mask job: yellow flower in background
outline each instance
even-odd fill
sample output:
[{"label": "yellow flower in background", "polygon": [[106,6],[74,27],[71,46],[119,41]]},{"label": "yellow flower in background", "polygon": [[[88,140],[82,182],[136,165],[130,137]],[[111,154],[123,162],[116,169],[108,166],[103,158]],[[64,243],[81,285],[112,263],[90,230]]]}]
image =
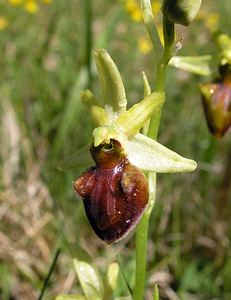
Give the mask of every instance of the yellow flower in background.
[{"label": "yellow flower in background", "polygon": [[51,4],[53,0],[43,0],[41,1],[45,4]]},{"label": "yellow flower in background", "polygon": [[150,39],[147,37],[140,37],[138,40],[138,48],[140,52],[144,54],[148,54],[151,50],[152,49],[152,45]]},{"label": "yellow flower in background", "polygon": [[4,17],[1,17],[0,15],[0,31],[1,31],[7,28],[9,24],[8,20]]},{"label": "yellow flower in background", "polygon": [[206,27],[210,32],[214,32],[218,30],[219,29],[219,25],[220,17],[218,13],[217,12],[213,12],[206,10],[201,10],[198,16],[198,20],[199,19],[204,23]]},{"label": "yellow flower in background", "polygon": [[136,0],[127,0],[125,3],[125,8],[128,13],[135,22],[141,22],[142,20],[142,13],[138,4]]},{"label": "yellow flower in background", "polygon": [[154,15],[156,15],[160,12],[161,8],[161,3],[158,1],[152,1],[152,10]]},{"label": "yellow flower in background", "polygon": [[216,31],[218,29],[219,21],[219,14],[214,12],[215,13],[212,13],[208,14],[206,19],[205,20],[205,24],[208,29],[212,32]]},{"label": "yellow flower in background", "polygon": [[37,13],[37,12],[39,8],[37,2],[33,0],[28,0],[30,1],[26,1],[25,6],[25,10],[30,13],[33,14]]},{"label": "yellow flower in background", "polygon": [[[129,0],[125,1],[125,9],[133,20],[133,21],[137,22],[141,22],[142,20],[142,12],[140,6],[140,4],[138,0]],[[161,8],[161,4],[159,0],[154,0],[156,1],[152,1],[152,8],[154,16],[158,14],[160,12]]]},{"label": "yellow flower in background", "polygon": [[8,0],[9,3],[13,6],[18,6],[22,4],[23,2],[23,0]]}]

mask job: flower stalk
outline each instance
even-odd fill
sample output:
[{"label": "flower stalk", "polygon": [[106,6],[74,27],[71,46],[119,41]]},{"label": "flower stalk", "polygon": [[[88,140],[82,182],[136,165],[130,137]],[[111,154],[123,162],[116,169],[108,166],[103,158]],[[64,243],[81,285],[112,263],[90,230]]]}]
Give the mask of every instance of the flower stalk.
[{"label": "flower stalk", "polygon": [[86,52],[85,63],[86,63],[88,80],[87,85],[88,88],[91,88],[92,78],[92,61],[91,57],[92,49],[92,39],[93,41],[92,34],[92,0],[86,0],[84,5],[85,5],[84,9],[85,17],[85,54]]},{"label": "flower stalk", "polygon": [[[148,238],[149,222],[150,216],[155,204],[156,194],[156,173],[150,171],[148,175],[149,185],[149,200],[148,207],[145,212],[140,222],[137,227],[136,232],[136,265],[135,284],[133,296],[134,300],[140,300],[144,299],[145,287],[146,272],[147,262],[147,248]],[[166,73],[168,64],[172,56],[172,49],[173,47],[175,34],[174,25],[166,16],[163,16],[164,49],[161,59],[157,66],[156,87],[156,91],[165,93],[165,89]],[[149,126],[148,131],[148,136],[156,141],[158,134],[162,110],[164,102],[161,108],[157,113],[152,115]],[[148,32],[151,30],[149,28]],[[142,12],[145,14],[145,11]]]}]

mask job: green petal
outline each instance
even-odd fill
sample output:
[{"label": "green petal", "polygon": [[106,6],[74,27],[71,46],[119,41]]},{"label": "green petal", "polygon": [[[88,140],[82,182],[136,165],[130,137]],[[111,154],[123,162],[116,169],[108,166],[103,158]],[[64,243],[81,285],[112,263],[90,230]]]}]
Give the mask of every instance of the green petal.
[{"label": "green petal", "polygon": [[62,170],[63,171],[72,169],[76,169],[84,167],[88,167],[94,164],[94,162],[90,154],[90,150],[89,152],[90,147],[89,144],[79,150],[75,153],[68,157],[62,162],[58,165],[58,169]]},{"label": "green petal", "polygon": [[172,151],[155,141],[141,134],[137,134],[131,139],[129,141],[127,145],[128,158],[130,162],[139,168],[148,171],[159,173],[166,173],[189,172],[195,170],[197,166],[196,162],[192,160],[184,158],[176,153]]},{"label": "green petal", "polygon": [[153,114],[159,111],[161,108],[163,104],[164,100],[164,93],[159,92],[155,92],[147,96],[141,101],[138,103],[134,105],[127,111],[126,111],[119,116],[115,123],[115,125],[120,131],[124,133],[128,136],[132,136],[139,132],[139,131],[150,117]]},{"label": "green petal", "polygon": [[116,129],[112,127],[97,127],[99,128],[95,128],[93,132],[93,142],[95,147],[99,146],[101,144],[105,143],[109,144],[111,139],[113,139],[119,141],[123,147],[124,148],[126,148],[127,143],[127,139],[126,135],[125,135]]},{"label": "green petal", "polygon": [[198,56],[194,57],[188,56],[176,56],[172,57],[169,63],[170,65],[185,71],[188,72],[198,75],[204,76],[208,76],[212,74],[211,66],[212,56],[208,55],[203,55],[205,56]]},{"label": "green petal", "polygon": [[81,97],[83,104],[87,107],[91,114],[91,117],[93,121],[96,126],[100,126],[109,125],[111,122],[107,113],[100,105],[100,104],[95,97],[93,93],[89,90],[86,90],[81,93]]},{"label": "green petal", "polygon": [[102,49],[96,49],[94,52],[96,64],[97,68],[102,89],[103,97],[103,106],[108,105],[112,107],[114,112],[122,112],[126,110],[127,101],[124,86],[119,72],[114,62],[106,50]]}]

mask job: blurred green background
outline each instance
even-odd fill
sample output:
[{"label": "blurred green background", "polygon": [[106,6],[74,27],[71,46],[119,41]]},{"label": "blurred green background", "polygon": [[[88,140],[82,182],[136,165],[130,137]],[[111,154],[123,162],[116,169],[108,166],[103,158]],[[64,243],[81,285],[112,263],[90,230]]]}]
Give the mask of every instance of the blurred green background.
[{"label": "blurred green background", "polygon": [[[89,86],[100,97],[98,81],[93,62],[89,73],[91,48],[100,47],[107,48],[122,74],[130,106],[142,98],[142,80],[141,73],[144,69],[150,81],[154,82],[154,64],[157,54],[151,50],[144,26],[140,20],[140,13],[133,1],[96,0],[92,2],[92,21],[86,8],[88,1],[72,0],[40,0],[0,0],[0,300],[36,300],[57,247],[61,247],[61,254],[44,299],[52,299],[59,294],[76,293],[80,291],[79,283],[75,275],[68,245],[72,244],[72,256],[79,245],[88,251],[103,274],[111,261],[119,260],[123,267],[123,271],[129,283],[133,285],[135,248],[133,237],[110,247],[106,245],[95,236],[87,222],[81,201],[77,198],[72,189],[73,181],[82,170],[62,172],[57,169],[58,163],[88,142],[91,136],[92,124],[85,108],[80,101],[80,91]],[[186,157],[192,158],[198,162],[198,170],[192,174],[158,175],[158,193],[156,205],[151,218],[148,249],[148,274],[146,299],[149,300],[155,282],[159,284],[161,299],[184,300],[231,299],[231,141],[230,134],[219,140],[213,138],[208,132],[197,84],[210,79],[191,75],[170,67],[167,79],[167,102],[164,109],[159,138],[160,142]],[[211,54],[216,51],[212,36],[214,31],[219,29],[231,35],[231,3],[226,0],[204,0],[200,14],[189,28],[177,26],[177,41],[182,38],[183,46],[178,54],[191,55]],[[117,294],[125,297],[128,293],[121,274]],[[154,11],[158,21],[160,4],[156,1]],[[89,24],[92,29],[92,37],[89,31]]]}]

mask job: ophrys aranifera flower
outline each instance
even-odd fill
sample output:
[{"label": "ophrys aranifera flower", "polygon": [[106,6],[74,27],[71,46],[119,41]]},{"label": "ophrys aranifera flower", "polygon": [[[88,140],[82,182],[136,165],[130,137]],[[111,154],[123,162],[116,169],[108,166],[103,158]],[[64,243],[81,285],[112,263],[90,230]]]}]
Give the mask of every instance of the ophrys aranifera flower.
[{"label": "ophrys aranifera flower", "polygon": [[96,49],[95,54],[96,64],[102,89],[102,100],[98,101],[89,90],[82,92],[82,99],[89,111],[96,126],[93,132],[90,152],[83,148],[59,166],[63,169],[77,167],[85,163],[89,166],[96,164],[86,171],[75,181],[74,186],[79,195],[83,198],[86,214],[93,229],[100,238],[109,243],[114,242],[124,237],[137,223],[140,219],[148,202],[148,182],[142,171],[159,172],[182,172],[193,171],[196,167],[196,163],[191,160],[184,158],[139,132],[153,113],[157,113],[161,108],[164,101],[164,93],[156,92],[147,95],[143,100],[126,110],[127,102],[124,86],[118,69],[107,52],[102,49]]}]

